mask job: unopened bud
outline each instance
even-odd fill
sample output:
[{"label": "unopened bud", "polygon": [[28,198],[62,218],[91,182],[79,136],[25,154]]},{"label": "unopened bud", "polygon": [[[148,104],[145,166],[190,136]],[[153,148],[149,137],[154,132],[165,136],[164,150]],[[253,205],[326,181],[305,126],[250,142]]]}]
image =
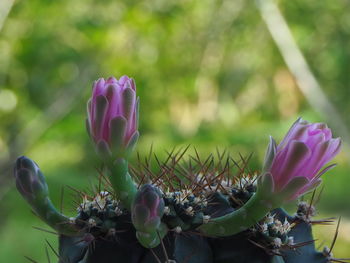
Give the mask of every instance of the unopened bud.
[{"label": "unopened bud", "polygon": [[16,182],[16,186],[18,190],[25,199],[30,202],[34,200],[41,200],[46,197],[47,197],[48,193],[48,187],[46,183],[45,179],[38,166],[35,162],[28,158],[24,156],[17,158],[14,170],[14,174]]}]

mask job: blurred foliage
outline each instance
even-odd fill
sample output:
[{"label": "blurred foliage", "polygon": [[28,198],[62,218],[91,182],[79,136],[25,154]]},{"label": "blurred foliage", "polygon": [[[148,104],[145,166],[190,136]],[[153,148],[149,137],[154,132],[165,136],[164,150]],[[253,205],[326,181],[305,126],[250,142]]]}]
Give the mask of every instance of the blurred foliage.
[{"label": "blurred foliage", "polygon": [[[68,185],[81,189],[88,188],[95,175],[98,164],[84,127],[85,107],[93,80],[102,77],[128,75],[135,78],[141,100],[140,130],[142,134],[138,149],[143,154],[147,153],[152,142],[156,153],[161,156],[174,146],[192,144],[206,155],[217,148],[230,150],[233,155],[255,153],[250,167],[259,169],[270,133],[279,140],[299,115],[311,121],[327,121],[308,105],[283,61],[253,1],[183,0],[124,1],[62,0],[20,0],[15,3],[0,33],[0,163],[1,167],[0,204],[0,257],[8,262],[25,262],[24,255],[45,263],[45,238],[56,245],[55,236],[32,229],[32,225],[44,227],[30,212],[29,208],[14,189],[11,175],[13,162],[18,155],[25,154],[37,161],[48,178],[53,199],[58,203],[61,186]],[[347,0],[296,0],[292,1],[282,0],[278,3],[299,45],[330,101],[336,105],[346,124],[350,126],[350,90],[348,86],[350,79],[348,62],[350,58],[350,6]],[[325,176],[325,188],[319,207],[327,215],[350,215],[350,207],[348,186],[349,154],[345,152],[338,157],[339,166]],[[348,256],[350,224],[346,219],[335,252],[339,257]],[[321,239],[330,244],[334,227],[318,231]],[[66,193],[64,203],[66,213],[74,214],[70,194]]]}]

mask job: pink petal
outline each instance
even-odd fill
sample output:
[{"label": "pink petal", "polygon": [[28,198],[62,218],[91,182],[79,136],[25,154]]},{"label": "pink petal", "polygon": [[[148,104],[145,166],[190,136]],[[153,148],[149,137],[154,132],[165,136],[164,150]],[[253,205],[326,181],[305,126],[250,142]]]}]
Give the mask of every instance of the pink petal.
[{"label": "pink petal", "polygon": [[121,86],[124,86],[125,82],[130,79],[129,78],[129,77],[125,75],[123,76],[118,80],[120,81],[118,81]]},{"label": "pink petal", "polygon": [[307,130],[308,128],[308,124],[300,124],[300,120],[299,122],[294,124],[285,137],[282,141],[278,146],[277,149],[278,151],[287,146],[288,142],[292,141],[293,140],[298,140],[303,141],[308,137]]},{"label": "pink petal", "polygon": [[[281,164],[280,176],[276,178],[275,182],[278,188],[282,188],[294,177],[298,176],[299,172],[309,159],[311,155],[311,152],[307,145],[302,142],[298,141],[291,141],[288,147],[286,155],[282,165]],[[271,172],[274,177],[273,169]]]},{"label": "pink petal", "polygon": [[332,139],[328,141],[326,141],[318,145],[317,146],[314,151],[313,154],[312,158],[308,164],[308,168],[305,170],[303,175],[311,179],[311,178],[315,177],[319,170],[339,152],[341,143],[340,139],[336,139]]},{"label": "pink petal", "polygon": [[325,141],[325,137],[324,133],[320,130],[315,130],[314,134],[311,135],[304,141],[307,146],[312,150],[319,144]]},{"label": "pink petal", "polygon": [[112,77],[111,77],[107,79],[106,84],[118,84],[118,80],[116,78]]},{"label": "pink petal", "polygon": [[95,98],[99,95],[103,94],[104,92],[104,88],[105,82],[104,78],[101,78],[97,80],[94,85],[93,90],[93,98]]}]

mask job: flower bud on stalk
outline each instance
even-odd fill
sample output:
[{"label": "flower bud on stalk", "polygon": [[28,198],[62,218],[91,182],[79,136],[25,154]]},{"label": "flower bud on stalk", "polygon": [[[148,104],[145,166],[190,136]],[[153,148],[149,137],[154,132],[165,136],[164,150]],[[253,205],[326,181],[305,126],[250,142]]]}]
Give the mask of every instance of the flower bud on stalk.
[{"label": "flower bud on stalk", "polygon": [[164,213],[164,209],[165,205],[160,190],[154,186],[149,184],[144,184],[139,190],[135,198],[132,209],[132,221],[137,231],[137,237],[141,244],[146,247],[153,247],[157,246],[160,242],[159,238],[164,236],[166,232],[166,226],[160,221]]},{"label": "flower bud on stalk", "polygon": [[118,81],[114,76],[106,80],[101,78],[96,81],[93,86],[92,96],[88,102],[88,106],[87,130],[96,147],[98,153],[104,157],[109,156],[116,158],[120,157],[127,158],[135,146],[139,136],[138,127],[138,110],[139,100],[136,96],[136,86],[134,80],[126,76],[122,76]]},{"label": "flower bud on stalk", "polygon": [[93,142],[98,153],[106,165],[109,177],[117,197],[127,209],[131,210],[131,205],[137,190],[128,172],[128,159],[136,144],[139,136],[138,127],[138,110],[139,100],[136,96],[136,86],[134,80],[126,76],[122,76],[118,81],[114,76],[106,80],[101,78],[94,83],[92,92],[92,96],[88,102],[88,117],[86,122],[88,132]]},{"label": "flower bud on stalk", "polygon": [[309,123],[299,118],[292,126],[282,142],[277,146],[274,140],[270,137],[270,141],[267,151],[263,168],[263,174],[259,177],[257,191],[243,206],[231,213],[220,217],[214,218],[207,223],[198,228],[202,233],[212,236],[227,236],[232,235],[247,229],[260,220],[268,213],[275,208],[279,207],[289,201],[294,200],[307,192],[312,190],[321,183],[320,177],[335,165],[326,166],[322,171],[321,169],[326,163],[333,159],[340,149],[341,141],[339,138],[332,138],[332,133],[325,123]]},{"label": "flower bud on stalk", "polygon": [[34,212],[45,222],[56,230],[61,234],[70,235],[77,235],[79,231],[74,225],[70,223],[69,219],[56,210],[48,196],[48,188],[45,179],[38,166],[34,161],[24,156],[21,156],[16,161],[14,171],[14,175],[16,182],[16,187],[22,196],[31,206]]}]

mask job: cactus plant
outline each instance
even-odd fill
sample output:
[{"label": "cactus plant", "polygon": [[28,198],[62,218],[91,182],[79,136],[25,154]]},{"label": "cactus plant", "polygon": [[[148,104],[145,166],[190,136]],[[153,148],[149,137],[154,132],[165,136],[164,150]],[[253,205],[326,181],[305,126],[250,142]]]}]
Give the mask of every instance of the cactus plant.
[{"label": "cactus plant", "polygon": [[311,123],[298,119],[278,146],[271,137],[261,172],[251,172],[248,168],[248,157],[235,161],[226,153],[218,153],[217,159],[212,155],[203,160],[195,149],[195,156],[184,157],[188,149],[170,152],[164,162],[155,157],[157,168],[149,166],[150,160],[135,166],[130,165],[128,160],[133,153],[138,137],[138,102],[135,81],[128,77],[124,76],[118,80],[114,78],[100,79],[94,83],[92,97],[88,103],[87,131],[104,166],[104,175],[107,179],[106,188],[113,190],[99,191],[93,196],[82,193],[77,215],[70,218],[57,211],[49,199],[48,187],[38,165],[26,157],[18,158],[15,165],[15,176],[17,189],[38,216],[59,233],[58,263],[172,263],[297,263],[348,262],[349,259],[335,259],[332,254],[332,247],[319,252],[315,248],[311,225],[318,223],[330,223],[330,219],[314,221],[315,208],[312,203],[299,202],[295,215],[288,215],[282,207],[288,202],[297,199],[307,192],[314,191],[321,182],[321,176],[335,165],[320,169],[340,151],[340,138],[333,139],[331,131],[325,124]]}]

